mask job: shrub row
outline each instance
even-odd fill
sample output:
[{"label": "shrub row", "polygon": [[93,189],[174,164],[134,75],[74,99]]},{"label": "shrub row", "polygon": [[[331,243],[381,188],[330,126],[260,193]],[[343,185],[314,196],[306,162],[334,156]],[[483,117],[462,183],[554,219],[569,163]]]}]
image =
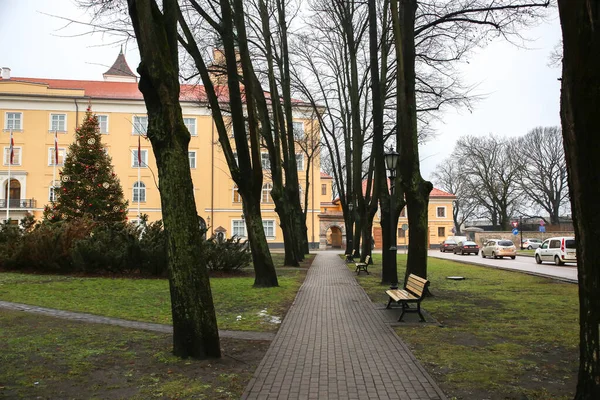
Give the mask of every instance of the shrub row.
[{"label": "shrub row", "polygon": [[[144,276],[166,276],[168,272],[166,235],[161,220],[149,224],[145,218],[142,224],[129,223],[99,224],[90,220],[82,219],[51,223],[45,222],[36,223],[31,217],[25,217],[18,226],[5,223],[0,226],[0,268],[12,270],[22,270],[46,273],[127,274],[138,274]],[[201,250],[208,269],[212,271],[233,272],[250,264],[251,256],[246,243],[235,238],[226,240],[210,239],[202,243]]]}]

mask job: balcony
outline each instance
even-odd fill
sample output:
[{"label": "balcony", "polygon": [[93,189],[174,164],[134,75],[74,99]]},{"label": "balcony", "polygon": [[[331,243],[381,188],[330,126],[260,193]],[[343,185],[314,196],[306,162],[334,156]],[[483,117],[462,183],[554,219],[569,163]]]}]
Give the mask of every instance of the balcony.
[{"label": "balcony", "polygon": [[[9,199],[9,209],[28,209],[35,208],[37,202],[33,199]],[[0,209],[6,209],[7,206],[6,199],[0,199]]]}]

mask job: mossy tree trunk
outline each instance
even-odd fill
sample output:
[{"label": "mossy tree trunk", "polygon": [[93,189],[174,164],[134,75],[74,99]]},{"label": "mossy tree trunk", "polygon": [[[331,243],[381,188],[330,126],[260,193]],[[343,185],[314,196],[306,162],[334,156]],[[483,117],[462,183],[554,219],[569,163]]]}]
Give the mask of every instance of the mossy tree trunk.
[{"label": "mossy tree trunk", "polygon": [[208,274],[202,255],[201,238],[188,157],[190,134],[184,124],[179,99],[180,94],[177,34],[178,5],[176,0],[164,0],[162,9],[152,0],[129,0],[128,7],[140,52],[141,60],[138,70],[140,77],[139,87],[144,97],[148,113],[148,135],[156,158],[163,219],[168,245],[168,263],[173,325],[173,351],[176,356],[197,358],[220,357],[220,347],[218,331]]},{"label": "mossy tree trunk", "polygon": [[600,148],[600,136],[597,131],[600,124],[600,114],[597,109],[600,102],[600,2],[585,0],[558,0],[563,37],[563,65],[561,103],[561,115],[565,153],[567,165],[569,187],[577,247],[579,297],[580,307],[579,317],[580,323],[580,355],[578,381],[575,400],[591,400],[600,398],[600,214],[597,210],[600,188],[598,181],[600,174],[600,158],[597,153]]},{"label": "mossy tree trunk", "polygon": [[417,127],[415,84],[416,80],[415,65],[415,43],[414,38],[415,14],[417,7],[417,0],[391,0],[391,7],[397,63],[397,103],[399,167],[400,182],[406,198],[407,210],[409,225],[409,239],[406,278],[410,273],[427,278],[428,224],[428,209],[429,195],[433,187],[431,183],[423,179],[420,173]]}]

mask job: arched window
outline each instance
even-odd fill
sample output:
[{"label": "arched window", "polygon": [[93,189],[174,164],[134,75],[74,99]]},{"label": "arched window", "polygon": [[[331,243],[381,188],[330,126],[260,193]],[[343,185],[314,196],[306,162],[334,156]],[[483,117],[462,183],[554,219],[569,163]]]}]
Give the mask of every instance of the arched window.
[{"label": "arched window", "polygon": [[139,181],[141,182],[135,182],[133,186],[133,202],[136,203],[141,202],[145,202],[146,200],[146,186],[143,182]]},{"label": "arched window", "polygon": [[236,185],[234,185],[233,190],[233,202],[236,203],[241,203],[242,201],[242,199],[240,195],[238,190],[238,186]]},{"label": "arched window", "polygon": [[272,203],[272,199],[271,194],[272,187],[271,183],[267,183],[263,185],[262,192],[262,197],[261,202],[264,203]]}]

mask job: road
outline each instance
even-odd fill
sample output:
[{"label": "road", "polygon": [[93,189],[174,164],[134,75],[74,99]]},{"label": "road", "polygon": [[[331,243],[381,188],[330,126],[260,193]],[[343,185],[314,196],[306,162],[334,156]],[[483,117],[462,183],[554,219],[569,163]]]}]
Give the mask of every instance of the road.
[{"label": "road", "polygon": [[457,255],[450,253],[443,253],[438,250],[429,250],[429,256],[439,258],[452,260],[460,262],[478,265],[522,272],[530,274],[556,278],[574,283],[577,283],[577,268],[576,264],[570,263],[560,266],[556,266],[550,263],[545,263],[538,265],[533,257],[521,256],[517,256],[515,260],[508,258],[498,259],[488,258],[484,259],[479,255]]}]

